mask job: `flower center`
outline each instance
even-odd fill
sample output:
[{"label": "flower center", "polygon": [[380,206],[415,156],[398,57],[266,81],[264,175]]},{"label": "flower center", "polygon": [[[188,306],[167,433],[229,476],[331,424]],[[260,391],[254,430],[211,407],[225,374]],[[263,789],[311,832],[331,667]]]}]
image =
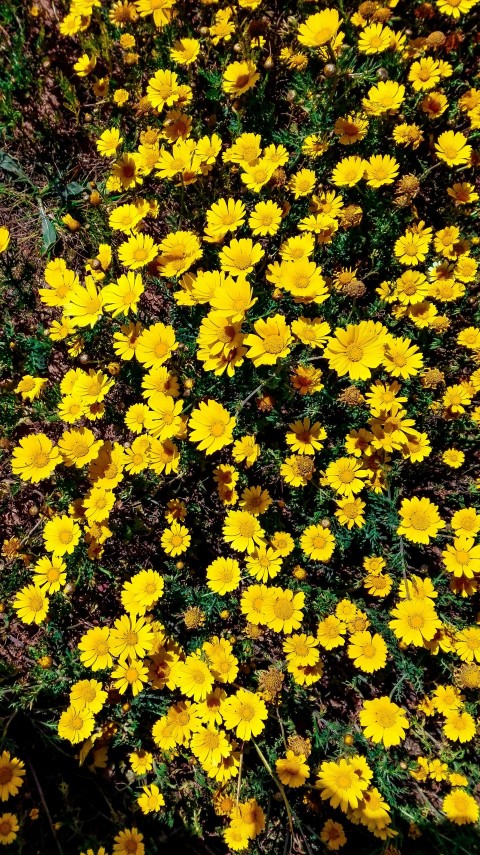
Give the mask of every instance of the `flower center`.
[{"label": "flower center", "polygon": [[224,423],[220,421],[216,421],[211,424],[210,429],[211,435],[218,438],[223,435],[225,432],[226,427]]},{"label": "flower center", "polygon": [[294,612],[293,600],[279,599],[274,604],[273,609],[275,616],[283,620],[291,618]]},{"label": "flower center", "polygon": [[364,353],[364,349],[359,344],[353,343],[346,348],[346,354],[349,360],[353,362],[359,362],[363,357]]},{"label": "flower center", "polygon": [[247,703],[243,703],[239,708],[238,713],[240,719],[244,721],[251,721],[255,716],[255,708],[251,704]]},{"label": "flower center", "polygon": [[265,337],[263,344],[264,348],[267,353],[280,353],[283,349],[283,340],[282,336],[273,334]]},{"label": "flower center", "polygon": [[423,615],[419,613],[409,615],[408,620],[409,626],[414,629],[421,629],[425,624],[425,619]]},{"label": "flower center", "polygon": [[426,531],[431,526],[431,521],[428,513],[420,511],[416,511],[418,512],[412,517],[411,522],[411,526],[415,529],[421,531]]},{"label": "flower center", "polygon": [[37,468],[41,468],[47,465],[48,461],[48,456],[45,452],[41,451],[32,456],[32,462]]},{"label": "flower center", "polygon": [[0,768],[0,785],[5,785],[9,783],[13,778],[13,774],[12,769],[8,766],[4,766]]}]

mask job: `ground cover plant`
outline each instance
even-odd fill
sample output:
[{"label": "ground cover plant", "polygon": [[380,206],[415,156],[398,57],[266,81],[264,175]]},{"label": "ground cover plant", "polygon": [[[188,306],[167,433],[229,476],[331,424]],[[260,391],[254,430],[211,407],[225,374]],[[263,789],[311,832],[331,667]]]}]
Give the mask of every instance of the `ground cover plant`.
[{"label": "ground cover plant", "polygon": [[13,852],[107,855],[178,852],[220,853],[473,853],[479,847],[480,531],[480,314],[478,306],[480,99],[477,4],[471,0],[326,2],[307,0],[93,0],[8,2],[0,9],[0,292],[3,316],[0,349],[0,678],[0,845]]}]

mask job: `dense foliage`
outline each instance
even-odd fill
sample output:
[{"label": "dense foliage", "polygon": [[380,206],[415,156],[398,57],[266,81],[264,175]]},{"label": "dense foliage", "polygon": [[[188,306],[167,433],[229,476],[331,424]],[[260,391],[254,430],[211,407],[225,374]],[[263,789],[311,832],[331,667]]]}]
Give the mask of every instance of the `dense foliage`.
[{"label": "dense foliage", "polygon": [[12,851],[93,855],[172,852],[320,853],[328,851],[386,853],[475,852],[479,835],[478,702],[480,685],[479,536],[480,315],[477,307],[480,103],[476,0],[383,0],[325,5],[309,0],[77,0],[28,4],[9,0],[0,11],[3,32],[0,275],[4,320],[0,347],[2,488],[0,842]]}]

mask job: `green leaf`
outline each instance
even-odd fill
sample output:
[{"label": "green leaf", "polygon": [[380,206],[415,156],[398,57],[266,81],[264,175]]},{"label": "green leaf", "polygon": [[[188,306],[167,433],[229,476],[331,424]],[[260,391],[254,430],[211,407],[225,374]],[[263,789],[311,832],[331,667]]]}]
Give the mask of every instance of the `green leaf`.
[{"label": "green leaf", "polygon": [[50,248],[57,242],[57,232],[51,219],[46,214],[42,204],[39,200],[39,208],[43,240],[41,253],[43,254],[47,253]]},{"label": "green leaf", "polygon": [[6,153],[0,150],[0,169],[5,172],[10,173],[19,179],[28,183],[33,186],[28,176],[16,160]]}]

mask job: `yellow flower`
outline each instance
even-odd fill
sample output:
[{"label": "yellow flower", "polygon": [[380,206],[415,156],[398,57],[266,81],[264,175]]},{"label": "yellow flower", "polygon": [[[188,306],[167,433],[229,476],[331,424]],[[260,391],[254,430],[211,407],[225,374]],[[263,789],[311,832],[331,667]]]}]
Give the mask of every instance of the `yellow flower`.
[{"label": "yellow flower", "polygon": [[470,741],[475,737],[476,729],[475,721],[472,715],[465,711],[457,710],[450,710],[445,715],[445,721],[443,725],[443,731],[448,740],[464,743]]},{"label": "yellow flower", "polygon": [[287,635],[291,633],[299,628],[303,619],[303,612],[305,596],[303,592],[299,592],[295,593],[288,589],[285,589],[273,587],[269,589],[270,594],[265,604],[265,621],[268,627],[275,632],[283,632]]},{"label": "yellow flower", "polygon": [[330,819],[325,822],[321,831],[320,838],[323,843],[325,843],[328,849],[333,851],[337,851],[344,846],[347,841],[347,839],[345,835],[343,826],[339,823],[331,819]]},{"label": "yellow flower", "polygon": [[410,644],[421,647],[426,642],[432,640],[442,625],[433,605],[432,600],[428,598],[421,599],[413,597],[409,599],[403,599],[391,612],[394,619],[389,621],[389,625],[396,637],[405,644]]},{"label": "yellow flower", "polygon": [[95,680],[82,680],[75,683],[70,690],[70,703],[71,707],[79,710],[87,709],[93,714],[99,713],[103,707],[107,698],[107,693],[102,688],[102,684]]},{"label": "yellow flower", "polygon": [[121,596],[122,604],[130,616],[143,614],[154,606],[158,600],[163,596],[164,590],[164,579],[158,572],[151,569],[144,569],[133,575],[131,579],[124,584]]},{"label": "yellow flower", "polygon": [[365,27],[361,32],[358,42],[358,50],[362,53],[369,55],[378,54],[387,50],[391,47],[393,34],[391,30],[380,23],[372,23]]},{"label": "yellow flower", "polygon": [[86,739],[92,734],[95,724],[92,712],[86,707],[81,710],[71,706],[61,715],[58,725],[58,733],[61,738],[69,740],[72,744],[76,744]]},{"label": "yellow flower", "polygon": [[318,773],[318,777],[315,787],[320,790],[322,800],[329,800],[330,805],[335,808],[340,807],[344,812],[349,808],[355,809],[362,800],[364,791],[368,788],[368,781],[359,775],[354,764],[350,759],[346,760],[342,758],[338,762],[326,761],[322,762]]},{"label": "yellow flower", "polygon": [[345,642],[344,636],[346,631],[346,626],[336,615],[330,615],[318,623],[317,632],[317,641],[327,650],[331,650],[337,647],[343,646]]},{"label": "yellow flower", "polygon": [[221,251],[219,257],[221,269],[232,276],[244,276],[253,271],[254,267],[261,259],[264,255],[264,251],[260,243],[255,243],[250,239],[241,238],[240,240],[234,239],[226,246]]},{"label": "yellow flower", "polygon": [[48,383],[48,379],[34,377],[28,374],[23,376],[14,391],[19,394],[20,394],[23,400],[34,400],[39,396],[44,387]]},{"label": "yellow flower", "polygon": [[179,97],[179,91],[178,76],[175,72],[159,69],[155,74],[148,82],[147,91],[147,97],[152,107],[156,108],[160,112],[166,106],[172,106]]},{"label": "yellow flower", "polygon": [[279,778],[282,784],[291,787],[299,787],[304,785],[310,774],[310,771],[304,754],[300,754],[296,755],[292,750],[287,750],[285,758],[280,758],[276,760],[275,767]]},{"label": "yellow flower", "polygon": [[320,561],[327,564],[333,553],[335,548],[335,539],[329,528],[326,528],[319,524],[314,524],[309,526],[304,530],[300,539],[300,545],[304,553],[310,558],[315,561]]},{"label": "yellow flower", "polygon": [[174,42],[173,48],[170,48],[170,56],[173,61],[187,66],[196,61],[200,51],[200,43],[197,39],[189,38],[182,38]]},{"label": "yellow flower", "polygon": [[261,201],[255,205],[249,218],[248,223],[254,236],[270,236],[276,234],[280,226],[282,218],[282,210],[280,206],[271,200],[265,202]]},{"label": "yellow flower", "polygon": [[59,450],[44,433],[26,435],[19,441],[19,445],[14,448],[12,456],[12,472],[23,480],[36,483],[44,478],[49,478],[56,466],[61,462],[62,458]]},{"label": "yellow flower", "polygon": [[83,54],[76,62],[73,67],[76,74],[80,77],[85,77],[89,75],[94,69],[96,65],[96,57],[89,57],[88,54]]},{"label": "yellow flower", "polygon": [[[113,855],[145,855],[145,847],[143,843],[143,836],[134,826],[130,829],[123,829],[114,839]],[[153,0],[136,0],[137,6],[143,5],[148,2],[150,6],[153,5]],[[164,11],[160,9],[159,11]]]},{"label": "yellow flower", "polygon": [[341,187],[345,186],[350,187],[354,186],[363,178],[366,167],[366,161],[360,157],[355,155],[344,158],[338,162],[332,173],[332,183]]},{"label": "yellow flower", "polygon": [[44,556],[37,561],[33,569],[34,576],[33,579],[35,585],[44,589],[46,593],[50,594],[59,591],[66,583],[66,563],[57,555],[53,555],[52,557]]},{"label": "yellow flower", "polygon": [[173,327],[159,322],[143,330],[138,337],[135,349],[135,355],[139,362],[147,368],[160,366],[170,358],[173,351],[177,349],[179,345],[175,336],[175,331]]},{"label": "yellow flower", "polygon": [[143,749],[139,749],[128,754],[133,773],[140,776],[151,770],[153,766],[153,755],[149,752]]},{"label": "yellow flower", "polygon": [[340,377],[348,374],[351,380],[368,380],[371,376],[371,369],[376,368],[383,362],[385,346],[387,339],[387,330],[380,322],[368,321],[362,321],[358,324],[349,324],[346,329],[337,328],[332,337],[327,340],[327,345],[324,351],[324,356],[329,360],[329,367],[334,369]]},{"label": "yellow flower", "polygon": [[454,789],[443,799],[442,810],[449,820],[455,824],[460,825],[477,823],[480,811],[477,803],[473,796],[461,789]]},{"label": "yellow flower", "polygon": [[397,112],[400,108],[403,102],[405,95],[405,86],[389,79],[388,81],[381,81],[368,90],[367,97],[362,100],[362,104],[368,115],[380,116],[384,113]]},{"label": "yellow flower", "polygon": [[67,466],[74,466],[81,468],[96,458],[102,445],[102,440],[95,440],[94,434],[88,428],[81,428],[77,430],[65,431],[62,435],[59,440],[58,446],[63,458],[64,462]]},{"label": "yellow flower", "polygon": [[144,785],[142,794],[138,797],[137,802],[140,808],[145,815],[153,812],[158,812],[165,804],[165,800],[163,795],[155,784]]},{"label": "yellow flower", "polygon": [[355,667],[366,673],[371,673],[385,667],[387,655],[387,646],[381,636],[377,633],[373,634],[367,631],[362,631],[352,633],[347,651],[349,657],[354,660]]},{"label": "yellow flower", "polygon": [[130,688],[132,692],[132,696],[135,697],[143,690],[144,684],[148,682],[148,670],[142,662],[130,657],[127,661],[123,661],[119,662],[111,674],[115,687],[123,695]]},{"label": "yellow flower", "polygon": [[241,577],[240,567],[239,563],[236,559],[219,557],[206,567],[207,585],[213,592],[222,596],[229,592],[237,589],[240,583]]},{"label": "yellow flower", "polygon": [[405,732],[409,725],[404,710],[385,696],[371,700],[364,701],[363,708],[358,717],[366,737],[377,743],[382,742],[386,748],[399,744],[405,737]]},{"label": "yellow flower", "polygon": [[7,845],[11,843],[16,839],[19,828],[18,819],[16,815],[11,813],[4,813],[0,815],[0,845]]},{"label": "yellow flower", "polygon": [[232,548],[236,551],[252,553],[256,547],[264,543],[264,532],[256,516],[246,511],[236,511],[232,510],[227,513],[223,529],[223,537],[226,543],[230,543]]},{"label": "yellow flower", "polygon": [[254,324],[255,333],[247,335],[244,343],[249,349],[246,357],[251,358],[255,366],[266,365],[274,365],[280,358],[284,358],[289,354],[292,341],[291,333],[283,315],[277,314],[265,319],[259,319]]},{"label": "yellow flower", "polygon": [[223,75],[222,89],[232,97],[237,97],[254,87],[260,77],[255,64],[251,60],[230,63],[226,68]]},{"label": "yellow flower", "polygon": [[85,276],[85,287],[78,283],[74,284],[69,292],[67,300],[63,308],[64,315],[72,319],[72,322],[75,327],[84,327],[88,326],[93,327],[102,315],[103,303],[102,291],[98,291],[94,279],[90,276]]},{"label": "yellow flower", "polygon": [[318,13],[309,16],[304,23],[300,25],[297,36],[299,43],[306,47],[314,48],[318,48],[330,42],[337,34],[341,23],[337,9],[325,9]]},{"label": "yellow flower", "polygon": [[399,171],[399,165],[395,158],[389,155],[372,155],[365,164],[365,172],[368,186],[376,188],[392,183],[397,176]]},{"label": "yellow flower", "polygon": [[6,227],[2,226],[0,228],[0,254],[7,251],[10,242],[10,232]]},{"label": "yellow flower", "polygon": [[134,270],[145,266],[155,259],[158,251],[158,247],[151,236],[142,233],[140,234],[132,234],[127,241],[121,244],[118,249],[118,255],[120,263],[124,266]]},{"label": "yellow flower", "polygon": [[190,545],[191,537],[187,528],[176,521],[172,523],[170,528],[165,529],[161,537],[161,543],[162,547],[167,554],[173,557],[181,554],[187,550]]},{"label": "yellow flower", "polygon": [[412,84],[413,89],[417,92],[423,90],[433,89],[438,83],[441,77],[441,67],[439,62],[431,57],[426,56],[413,63],[410,69],[408,79]]},{"label": "yellow flower", "polygon": [[277,576],[282,568],[282,557],[273,548],[260,545],[253,552],[250,556],[246,558],[246,568],[249,574],[259,582],[265,582]]},{"label": "yellow flower", "polygon": [[70,517],[66,515],[55,516],[46,522],[43,533],[43,536],[46,550],[59,556],[72,553],[80,540],[81,532],[79,525]]},{"label": "yellow flower", "polygon": [[200,402],[200,406],[192,411],[188,424],[190,431],[190,440],[198,444],[198,449],[208,454],[218,451],[233,442],[233,431],[236,421],[222,405],[214,400],[210,399],[206,402]]},{"label": "yellow flower", "polygon": [[[242,321],[246,313],[257,301],[253,296],[253,291],[251,286],[246,279],[241,276],[236,279],[227,277],[210,298],[210,303],[213,309],[230,322],[234,324]],[[214,320],[215,316],[209,316]]]},{"label": "yellow flower", "polygon": [[347,497],[337,501],[337,510],[335,511],[335,515],[341,524],[351,529],[355,526],[362,528],[365,522],[365,518],[363,513],[365,509],[365,503],[358,497]]},{"label": "yellow flower", "polygon": [[234,730],[237,737],[243,740],[249,740],[253,736],[257,736],[263,731],[268,714],[266,706],[263,700],[257,695],[242,688],[237,691],[235,695],[226,699],[222,705],[222,714],[226,730]]},{"label": "yellow flower", "polygon": [[5,801],[11,796],[15,796],[23,784],[23,778],[25,775],[25,770],[24,763],[20,759],[11,756],[8,751],[3,751],[0,757],[0,800]]},{"label": "yellow flower", "polygon": [[428,544],[431,538],[435,538],[440,530],[445,527],[445,522],[439,517],[438,507],[427,498],[423,497],[414,497],[411,499],[403,499],[399,512],[401,518],[401,522],[396,534],[403,535],[411,542],[421,544]]},{"label": "yellow flower", "polygon": [[468,164],[470,160],[472,152],[472,147],[467,143],[467,139],[463,133],[452,131],[446,131],[439,136],[435,146],[437,157],[449,166],[456,166]]},{"label": "yellow flower", "polygon": [[110,631],[109,640],[109,650],[114,657],[118,658],[122,662],[128,658],[133,659],[141,658],[151,652],[153,647],[154,637],[152,629],[144,617],[135,618],[129,615],[123,615],[116,620]]},{"label": "yellow flower", "polygon": [[102,627],[98,626],[87,631],[80,640],[78,647],[80,654],[80,659],[83,664],[95,671],[111,668],[113,661],[110,648],[110,631],[108,627]]}]

